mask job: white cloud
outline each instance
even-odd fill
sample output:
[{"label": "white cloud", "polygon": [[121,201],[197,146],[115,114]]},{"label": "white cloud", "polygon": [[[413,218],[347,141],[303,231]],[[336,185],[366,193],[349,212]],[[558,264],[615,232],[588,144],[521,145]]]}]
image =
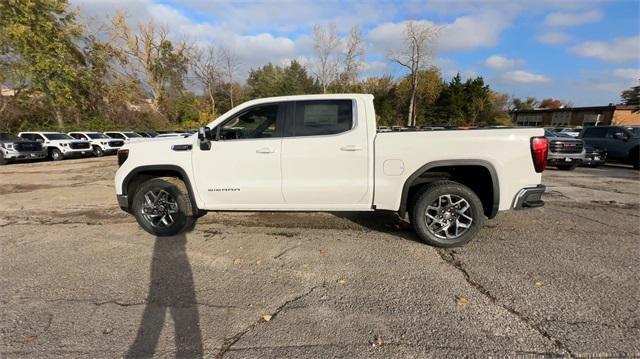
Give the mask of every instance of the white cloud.
[{"label": "white cloud", "polygon": [[580,56],[596,58],[603,61],[617,63],[629,61],[633,60],[640,61],[640,36],[635,36],[631,37],[614,39],[613,42],[597,41],[589,41],[581,43],[570,48],[570,51]]},{"label": "white cloud", "polygon": [[484,65],[489,68],[495,70],[499,71],[521,66],[527,63],[521,59],[513,59],[505,57],[498,55],[493,55],[488,58],[484,61]]},{"label": "white cloud", "polygon": [[511,71],[507,72],[502,75],[502,79],[508,82],[525,83],[531,84],[532,83],[545,83],[551,81],[548,77],[540,74],[536,74],[525,71],[519,70]]},{"label": "white cloud", "polygon": [[602,11],[594,10],[579,13],[561,12],[555,12],[548,14],[545,18],[544,24],[548,26],[561,27],[565,27],[574,26],[592,23],[600,21],[603,17]]},{"label": "white cloud", "polygon": [[640,78],[640,68],[618,68],[614,70],[613,74],[617,77],[622,79],[633,80],[639,80]]},{"label": "white cloud", "polygon": [[563,32],[547,32],[536,37],[537,41],[544,44],[555,45],[564,43],[572,39],[570,35]]},{"label": "white cloud", "polygon": [[[500,33],[509,25],[510,20],[506,17],[494,12],[487,12],[476,15],[458,17],[452,23],[446,24],[435,24],[429,21],[421,20],[416,22],[431,26],[435,26],[439,28],[439,34],[436,49],[440,52],[444,52],[467,51],[483,47],[494,47],[499,41]],[[404,32],[407,20],[395,23],[389,22],[378,25],[369,32],[368,37],[372,44],[379,49],[385,49],[392,52],[402,49],[404,42]]]}]

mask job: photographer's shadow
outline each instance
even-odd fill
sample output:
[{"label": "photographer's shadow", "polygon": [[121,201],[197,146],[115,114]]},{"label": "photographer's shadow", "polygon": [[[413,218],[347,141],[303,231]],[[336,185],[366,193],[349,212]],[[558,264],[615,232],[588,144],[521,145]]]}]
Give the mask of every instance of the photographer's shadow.
[{"label": "photographer's shadow", "polygon": [[186,252],[186,236],[182,234],[174,237],[159,237],[155,239],[154,249],[151,266],[150,285],[146,305],[135,341],[130,347],[126,355],[127,358],[149,357],[154,355],[167,313],[171,313],[175,326],[175,337],[176,357],[203,357],[203,347],[192,271]]}]

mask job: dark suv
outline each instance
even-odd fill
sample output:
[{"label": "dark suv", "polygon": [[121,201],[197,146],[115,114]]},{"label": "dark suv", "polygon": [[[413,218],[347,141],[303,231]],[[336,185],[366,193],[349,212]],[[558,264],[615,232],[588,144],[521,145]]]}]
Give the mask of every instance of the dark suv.
[{"label": "dark suv", "polygon": [[590,127],[586,128],[581,132],[580,136],[587,145],[603,150],[607,153],[607,160],[611,159],[634,165],[634,169],[640,169],[640,126],[600,126],[596,127]]}]

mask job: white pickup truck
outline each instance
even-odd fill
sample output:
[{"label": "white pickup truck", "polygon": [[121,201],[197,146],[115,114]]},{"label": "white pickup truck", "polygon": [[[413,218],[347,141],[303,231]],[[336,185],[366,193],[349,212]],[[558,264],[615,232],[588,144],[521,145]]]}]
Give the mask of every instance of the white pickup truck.
[{"label": "white pickup truck", "polygon": [[443,247],[459,246],[468,242],[476,235],[484,219],[494,217],[498,211],[543,206],[541,174],[546,165],[548,142],[543,136],[543,128],[497,129],[377,132],[373,96],[364,94],[336,94],[280,97],[251,100],[229,111],[192,136],[126,144],[118,153],[119,168],[114,179],[119,206],[133,215],[146,231],[159,237],[178,234],[208,211],[394,211],[404,218],[407,213],[418,236],[428,244]]}]

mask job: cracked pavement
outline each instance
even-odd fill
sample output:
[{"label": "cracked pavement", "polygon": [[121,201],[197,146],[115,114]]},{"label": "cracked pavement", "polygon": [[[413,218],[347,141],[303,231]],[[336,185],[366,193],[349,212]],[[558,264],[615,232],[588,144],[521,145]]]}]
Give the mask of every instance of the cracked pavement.
[{"label": "cracked pavement", "polygon": [[594,169],[580,168],[572,172],[548,170],[542,179],[548,187],[544,209],[502,213],[484,226],[476,240],[464,247],[444,251],[421,244],[405,224],[385,213],[211,213],[200,219],[192,232],[173,238],[155,238],[142,231],[131,217],[117,209],[113,187],[115,157],[1,166],[0,209],[0,356],[5,357],[225,357],[380,357],[561,355],[640,356],[640,271],[636,263],[640,249],[640,181],[638,172],[617,165]]}]

